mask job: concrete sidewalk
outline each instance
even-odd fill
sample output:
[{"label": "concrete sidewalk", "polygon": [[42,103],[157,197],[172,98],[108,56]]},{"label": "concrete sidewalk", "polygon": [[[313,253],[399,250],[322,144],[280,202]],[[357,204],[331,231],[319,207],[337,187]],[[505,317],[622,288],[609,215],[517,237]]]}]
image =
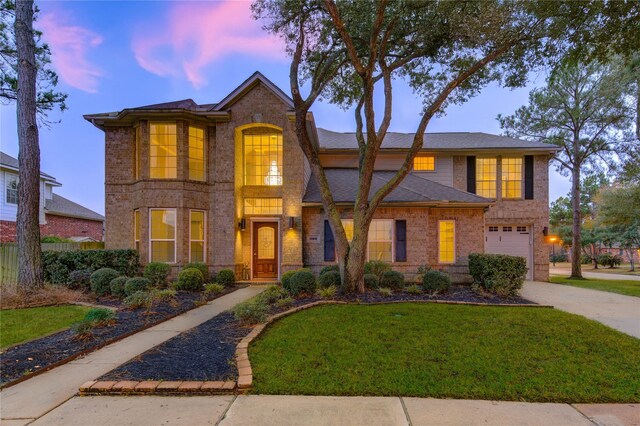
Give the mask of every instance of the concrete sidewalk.
[{"label": "concrete sidewalk", "polygon": [[602,323],[608,326],[640,339],[640,298],[595,290],[563,285],[540,282],[526,281],[521,292],[522,297],[540,304],[552,305],[556,308],[568,312],[578,314]]},{"label": "concrete sidewalk", "polygon": [[[640,281],[640,275],[629,275],[613,273],[601,273],[582,270],[583,277],[589,279],[617,280]],[[571,275],[571,269],[554,267],[550,266],[550,275],[566,276],[567,277]]]},{"label": "concrete sidewalk", "polygon": [[177,335],[198,325],[231,308],[237,304],[263,291],[264,287],[246,287],[216,299],[201,307],[194,309],[148,329],[135,334],[68,363],[1,391],[0,396],[0,415],[2,424],[26,424],[43,415],[66,401],[77,393],[80,386],[87,381],[95,379],[134,357],[156,346]]},{"label": "concrete sidewalk", "polygon": [[193,396],[189,397],[129,396],[116,397],[98,396],[73,398],[31,424],[56,426],[93,425],[219,425],[223,426],[268,425],[278,426],[295,425],[313,426],[318,425],[499,425],[636,426],[640,424],[640,404],[582,404],[574,406],[568,404],[505,402],[470,400],[445,400],[425,398],[372,397],[257,396]]}]

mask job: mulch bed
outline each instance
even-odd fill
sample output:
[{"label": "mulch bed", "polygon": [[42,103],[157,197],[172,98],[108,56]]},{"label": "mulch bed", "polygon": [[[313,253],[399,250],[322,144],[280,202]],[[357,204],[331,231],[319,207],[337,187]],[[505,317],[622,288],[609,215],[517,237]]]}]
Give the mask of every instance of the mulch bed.
[{"label": "mulch bed", "polygon": [[111,325],[93,328],[93,337],[86,340],[75,339],[75,332],[70,329],[12,347],[0,354],[0,382],[1,386],[52,367],[72,357],[89,352],[140,330],[144,329],[199,306],[202,302],[211,300],[234,291],[241,287],[234,287],[216,295],[206,295],[202,293],[178,292],[175,303],[162,303],[155,305],[150,313],[146,313],[144,309],[128,310],[123,307],[121,301],[111,298],[100,298],[96,300],[97,305],[110,306],[118,308],[116,321]]}]

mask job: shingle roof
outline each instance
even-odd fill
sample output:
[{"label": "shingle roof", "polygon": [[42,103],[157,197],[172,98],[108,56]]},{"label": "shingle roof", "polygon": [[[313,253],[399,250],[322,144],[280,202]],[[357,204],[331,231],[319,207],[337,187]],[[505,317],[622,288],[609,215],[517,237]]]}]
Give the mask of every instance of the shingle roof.
[{"label": "shingle roof", "polygon": [[89,209],[63,197],[53,193],[53,198],[49,200],[46,200],[45,207],[45,213],[54,214],[58,214],[64,216],[74,217],[84,219],[99,221],[104,221],[105,217]]},{"label": "shingle roof", "polygon": [[[473,194],[440,184],[410,172],[403,181],[384,199],[384,203],[440,203],[444,202],[459,203],[469,203],[481,205],[490,205],[491,201]],[[325,171],[335,203],[353,203],[356,197],[358,177],[358,169],[335,169],[327,168]],[[373,174],[371,196],[395,175],[396,171],[377,171]],[[322,198],[315,178],[311,177],[303,202],[308,203],[320,203]]]},{"label": "shingle roof", "polygon": [[[17,170],[19,165],[18,159],[15,158],[3,152],[0,152],[0,164]],[[55,181],[54,177],[48,174],[41,171],[40,175],[44,178]]]},{"label": "shingle roof", "polygon": [[[423,149],[445,150],[450,149],[471,150],[494,149],[543,149],[551,151],[559,150],[557,146],[549,144],[478,132],[453,132],[449,133],[426,133],[424,142]],[[357,149],[357,142],[354,133],[342,133],[318,128],[318,138],[321,149]],[[389,132],[382,144],[382,149],[410,149],[415,133],[405,133]]]}]

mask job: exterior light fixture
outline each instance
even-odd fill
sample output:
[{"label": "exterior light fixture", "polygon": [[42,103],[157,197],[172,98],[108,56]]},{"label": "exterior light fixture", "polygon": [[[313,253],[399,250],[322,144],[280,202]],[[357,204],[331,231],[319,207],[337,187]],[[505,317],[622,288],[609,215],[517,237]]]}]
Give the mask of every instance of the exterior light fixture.
[{"label": "exterior light fixture", "polygon": [[543,236],[547,237],[549,234],[549,229],[546,225],[542,230]]},{"label": "exterior light fixture", "polygon": [[277,162],[272,160],[267,176],[265,176],[264,181],[265,185],[275,186],[276,185],[282,185],[282,177],[278,169]]},{"label": "exterior light fixture", "polygon": [[289,229],[291,229],[295,228],[295,217],[291,216],[288,218],[289,222]]},{"label": "exterior light fixture", "polygon": [[246,228],[246,220],[245,218],[241,218],[238,224],[239,229],[242,231],[244,231]]}]

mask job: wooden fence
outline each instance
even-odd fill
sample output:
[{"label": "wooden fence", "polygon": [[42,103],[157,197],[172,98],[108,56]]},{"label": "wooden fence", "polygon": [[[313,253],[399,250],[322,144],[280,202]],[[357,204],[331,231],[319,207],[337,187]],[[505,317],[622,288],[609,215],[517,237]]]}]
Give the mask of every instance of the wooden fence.
[{"label": "wooden fence", "polygon": [[[0,243],[0,284],[13,284],[17,282],[18,262],[18,252],[17,243]],[[71,242],[67,243],[42,243],[42,251],[62,251],[87,250],[104,249],[104,242]]]}]

